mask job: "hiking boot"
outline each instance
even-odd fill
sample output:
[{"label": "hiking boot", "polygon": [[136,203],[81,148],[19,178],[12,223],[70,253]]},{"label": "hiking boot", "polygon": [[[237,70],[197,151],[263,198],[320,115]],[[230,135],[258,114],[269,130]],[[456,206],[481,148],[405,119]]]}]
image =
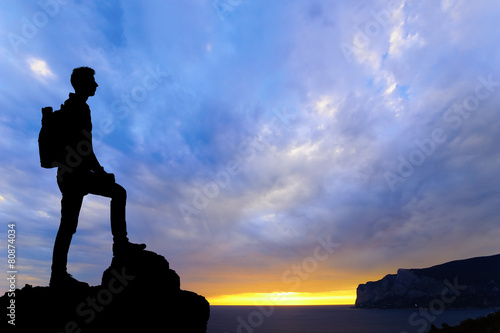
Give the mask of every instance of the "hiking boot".
[{"label": "hiking boot", "polygon": [[118,257],[123,256],[127,256],[132,255],[141,251],[145,249],[146,248],[146,244],[139,244],[131,243],[127,241],[127,242],[114,243],[113,246],[113,256]]},{"label": "hiking boot", "polygon": [[85,282],[83,282],[79,281],[72,277],[72,275],[66,272],[62,272],[64,273],[52,273],[50,281],[49,286],[55,288],[65,288],[69,289],[78,288],[89,288],[89,285]]}]

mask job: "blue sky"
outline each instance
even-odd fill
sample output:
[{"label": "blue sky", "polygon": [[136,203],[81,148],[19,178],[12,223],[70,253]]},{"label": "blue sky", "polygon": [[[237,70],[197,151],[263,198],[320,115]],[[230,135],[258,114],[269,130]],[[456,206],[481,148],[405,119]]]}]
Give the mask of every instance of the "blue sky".
[{"label": "blue sky", "polygon": [[[128,191],[127,217],[131,241],[148,243],[148,248],[165,256],[181,277],[182,287],[216,300],[221,296],[251,293],[269,294],[277,291],[316,294],[353,292],[357,285],[395,272],[397,268],[424,267],[456,259],[499,253],[500,141],[500,38],[495,28],[500,10],[498,1],[349,1],[303,0],[265,1],[255,0],[121,1],[6,1],[0,14],[0,131],[2,135],[0,146],[0,216],[5,230],[1,244],[7,243],[7,223],[16,222],[19,284],[48,285],[53,242],[59,224],[60,194],[55,181],[55,171],[39,167],[37,142],[42,106],[60,106],[72,90],[69,79],[73,67],[90,66],[96,70],[97,94],[88,101],[92,111],[95,151],[100,162]],[[108,199],[87,195],[70,252],[69,271],[78,278],[97,285],[112,256]],[[328,240],[337,244],[324,260],[308,261],[317,247]],[[289,273],[299,265],[307,274]],[[7,290],[7,281],[0,282],[0,291]]]}]

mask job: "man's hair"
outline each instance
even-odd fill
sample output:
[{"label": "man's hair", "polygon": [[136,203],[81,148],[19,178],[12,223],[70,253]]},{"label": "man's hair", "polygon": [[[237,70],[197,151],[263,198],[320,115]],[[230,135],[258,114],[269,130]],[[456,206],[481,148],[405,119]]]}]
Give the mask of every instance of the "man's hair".
[{"label": "man's hair", "polygon": [[77,89],[87,82],[91,80],[95,73],[94,69],[93,69],[89,67],[78,67],[73,70],[70,81],[74,89]]}]

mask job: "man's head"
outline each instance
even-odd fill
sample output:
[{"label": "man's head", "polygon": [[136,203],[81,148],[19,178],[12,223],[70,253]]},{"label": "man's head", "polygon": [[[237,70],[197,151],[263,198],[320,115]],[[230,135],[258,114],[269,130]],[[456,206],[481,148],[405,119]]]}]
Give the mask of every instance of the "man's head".
[{"label": "man's head", "polygon": [[76,94],[88,97],[89,96],[94,96],[96,89],[98,85],[95,81],[94,76],[95,72],[92,68],[86,67],[80,67],[74,69],[71,75],[71,83],[74,89]]}]

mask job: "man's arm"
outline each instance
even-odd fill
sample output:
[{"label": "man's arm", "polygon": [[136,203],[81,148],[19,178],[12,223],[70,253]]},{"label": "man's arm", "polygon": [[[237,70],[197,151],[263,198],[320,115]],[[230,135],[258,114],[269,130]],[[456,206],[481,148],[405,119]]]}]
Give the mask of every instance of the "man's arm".
[{"label": "man's arm", "polygon": [[105,172],[103,167],[102,167],[98,161],[93,149],[92,150],[91,152],[87,158],[86,162],[88,165],[90,170],[96,173],[103,173]]},{"label": "man's arm", "polygon": [[114,174],[110,173],[107,173],[98,161],[93,151],[93,149],[91,153],[88,157],[88,161],[90,168],[91,171],[100,176],[106,181],[115,182],[115,178]]}]

